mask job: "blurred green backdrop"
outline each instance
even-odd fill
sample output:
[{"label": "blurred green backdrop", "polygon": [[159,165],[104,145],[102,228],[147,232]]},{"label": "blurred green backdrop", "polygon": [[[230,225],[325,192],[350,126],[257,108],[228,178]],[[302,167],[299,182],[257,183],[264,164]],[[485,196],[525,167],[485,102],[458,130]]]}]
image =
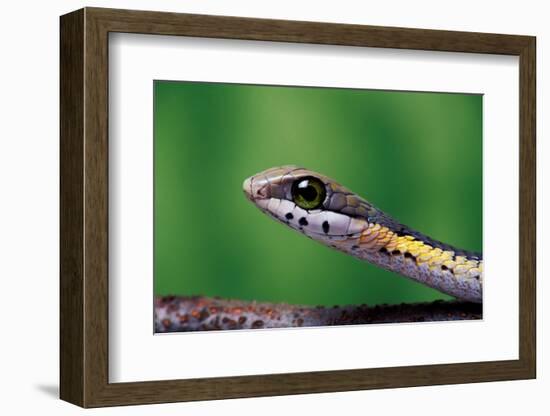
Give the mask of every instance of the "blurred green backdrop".
[{"label": "blurred green backdrop", "polygon": [[432,237],[462,248],[482,251],[482,95],[431,93],[156,81],[154,85],[154,159],[155,163],[154,284],[156,295],[203,295],[250,300],[318,305],[415,302],[450,298],[438,292],[393,273],[383,270],[310,240],[264,215],[243,196],[242,183],[246,177],[273,166],[295,164],[326,174],[370,201],[402,222]]}]

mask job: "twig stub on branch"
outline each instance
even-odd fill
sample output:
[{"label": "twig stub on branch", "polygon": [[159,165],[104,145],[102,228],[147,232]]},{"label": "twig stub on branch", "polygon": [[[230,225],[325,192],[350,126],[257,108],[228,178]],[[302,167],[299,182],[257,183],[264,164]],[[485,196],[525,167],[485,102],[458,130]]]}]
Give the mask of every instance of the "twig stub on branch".
[{"label": "twig stub on branch", "polygon": [[481,305],[456,301],[438,301],[427,303],[370,306],[360,305],[325,307],[315,307],[264,303],[195,296],[187,297],[166,296],[155,298],[155,333],[197,331],[243,329],[278,328],[383,323],[463,320],[481,319],[482,313]]}]

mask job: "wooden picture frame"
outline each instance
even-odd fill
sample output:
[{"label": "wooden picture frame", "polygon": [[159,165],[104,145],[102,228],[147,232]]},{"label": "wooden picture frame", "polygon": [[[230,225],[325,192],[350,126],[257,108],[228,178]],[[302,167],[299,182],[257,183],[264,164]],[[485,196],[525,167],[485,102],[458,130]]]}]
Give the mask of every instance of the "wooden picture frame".
[{"label": "wooden picture frame", "polygon": [[[62,399],[83,407],[91,407],[311,393],[536,378],[535,217],[535,61],[536,43],[534,37],[526,36],[459,32],[291,21],[92,8],[85,8],[63,16],[60,21],[61,37],[61,155],[61,194],[60,377],[60,395]],[[518,56],[520,69],[520,140],[518,148],[520,155],[520,200],[519,359],[514,360],[297,373],[122,383],[109,383],[108,374],[108,116],[108,34],[114,32],[305,43],[507,55]]]}]

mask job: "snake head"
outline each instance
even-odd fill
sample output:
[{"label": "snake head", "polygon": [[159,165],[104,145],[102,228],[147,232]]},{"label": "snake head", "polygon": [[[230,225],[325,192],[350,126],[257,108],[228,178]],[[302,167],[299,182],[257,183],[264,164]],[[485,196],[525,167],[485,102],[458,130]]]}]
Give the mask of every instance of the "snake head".
[{"label": "snake head", "polygon": [[[353,193],[324,175],[293,165],[287,165],[266,170],[246,179],[243,184],[243,190],[247,198],[266,214],[296,230],[314,239],[326,242],[335,239],[344,239],[358,234],[368,226],[366,208],[360,208],[362,200]],[[360,217],[363,209],[365,217]]]}]

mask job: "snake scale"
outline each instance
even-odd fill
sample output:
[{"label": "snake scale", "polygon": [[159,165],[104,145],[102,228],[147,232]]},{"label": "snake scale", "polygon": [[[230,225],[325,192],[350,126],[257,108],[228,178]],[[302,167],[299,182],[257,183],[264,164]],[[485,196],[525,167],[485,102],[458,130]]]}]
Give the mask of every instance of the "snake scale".
[{"label": "snake scale", "polygon": [[330,178],[318,173],[296,166],[282,166],[266,170],[246,179],[242,185],[247,198],[268,215],[312,239],[357,258],[405,276],[462,300],[481,303],[482,297],[483,260],[481,254],[459,249],[431,238],[402,224],[367,201]]}]

